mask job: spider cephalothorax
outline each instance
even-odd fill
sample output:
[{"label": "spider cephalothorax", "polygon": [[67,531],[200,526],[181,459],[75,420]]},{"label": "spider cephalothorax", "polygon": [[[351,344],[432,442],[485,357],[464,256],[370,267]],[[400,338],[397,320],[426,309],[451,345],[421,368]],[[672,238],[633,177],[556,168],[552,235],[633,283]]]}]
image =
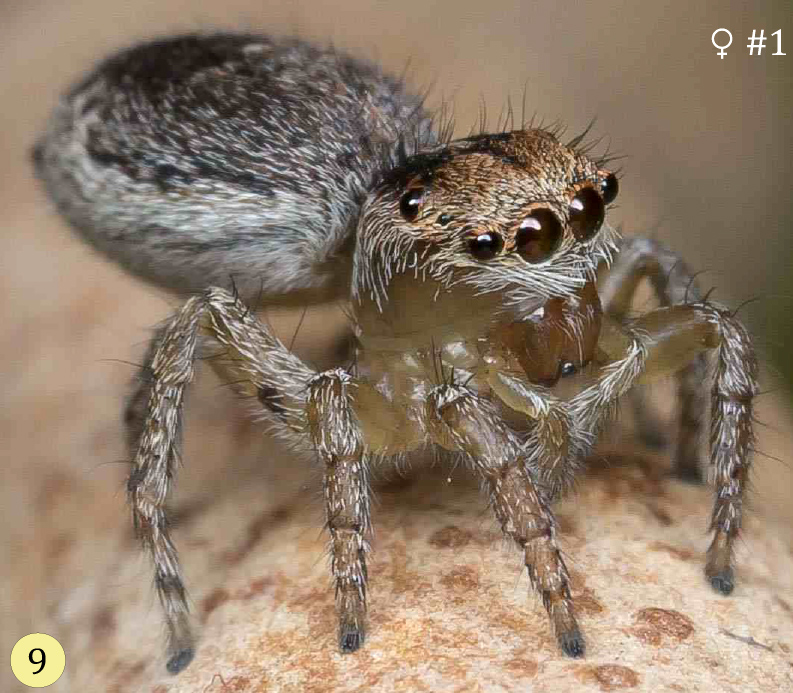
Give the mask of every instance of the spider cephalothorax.
[{"label": "spider cephalothorax", "polygon": [[[725,595],[733,589],[732,548],[741,526],[743,490],[749,467],[757,365],[748,333],[730,312],[700,300],[693,277],[678,257],[651,240],[620,240],[604,217],[617,192],[617,178],[598,160],[543,129],[524,128],[452,141],[433,129],[421,101],[373,66],[305,43],[248,35],[174,37],[138,46],[111,58],[64,96],[34,153],[36,168],[63,215],[96,247],[147,280],[191,297],[156,334],[127,409],[128,438],[134,463],[127,487],[134,523],[152,560],[169,635],[169,672],[180,672],[194,656],[195,640],[177,555],[170,537],[166,506],[176,467],[184,393],[207,341],[221,344],[229,358],[211,358],[210,365],[252,401],[275,432],[315,452],[324,471],[326,516],[339,616],[339,646],[344,653],[359,649],[365,637],[370,467],[377,461],[433,444],[461,454],[482,481],[504,533],[516,543],[565,654],[582,657],[585,650],[550,502],[569,484],[608,412],[637,382],[677,372],[681,423],[676,459],[679,474],[698,478],[699,414],[711,398],[711,467],[717,490],[705,575]],[[346,298],[357,339],[355,365],[317,373],[287,349],[250,308]],[[662,306],[634,320],[627,318],[633,293],[647,276]],[[567,399],[558,395],[559,379],[589,365],[590,382]],[[704,354],[712,353],[718,365],[708,374]]]},{"label": "spider cephalothorax", "polygon": [[498,350],[505,369],[522,371],[535,385],[552,386],[563,373],[575,371],[593,360],[600,330],[601,305],[593,283],[598,265],[611,259],[618,235],[605,222],[605,208],[617,195],[617,178],[543,129],[480,136],[453,142],[425,154],[419,154],[389,173],[364,204],[359,226],[353,278],[354,312],[363,349],[357,361],[364,369],[374,354],[424,352],[430,343],[439,351],[441,362],[464,371],[476,367],[483,354]]}]

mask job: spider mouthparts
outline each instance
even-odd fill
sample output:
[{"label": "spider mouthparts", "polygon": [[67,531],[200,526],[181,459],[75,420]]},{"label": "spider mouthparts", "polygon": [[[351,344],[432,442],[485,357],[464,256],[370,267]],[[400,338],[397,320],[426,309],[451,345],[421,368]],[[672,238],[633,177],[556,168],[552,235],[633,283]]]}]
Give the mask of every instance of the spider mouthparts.
[{"label": "spider mouthparts", "polygon": [[169,673],[175,675],[184,670],[190,663],[193,660],[195,652],[193,648],[185,648],[176,652],[168,661],[166,665],[166,668]]}]

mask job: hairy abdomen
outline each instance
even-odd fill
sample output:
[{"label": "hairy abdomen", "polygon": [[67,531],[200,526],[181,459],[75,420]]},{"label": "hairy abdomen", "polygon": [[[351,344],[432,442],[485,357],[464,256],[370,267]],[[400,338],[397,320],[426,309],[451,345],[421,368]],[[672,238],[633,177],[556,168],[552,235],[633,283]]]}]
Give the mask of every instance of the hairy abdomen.
[{"label": "hairy abdomen", "polygon": [[211,285],[235,286],[247,301],[283,302],[331,299],[348,290],[353,232],[363,197],[380,170],[392,164],[402,136],[409,151],[432,140],[430,124],[418,98],[404,92],[401,83],[384,75],[369,64],[297,41],[250,35],[182,36],[137,46],[106,60],[62,98],[34,152],[35,169],[61,212],[85,239],[135,274],[158,285],[187,295]]}]

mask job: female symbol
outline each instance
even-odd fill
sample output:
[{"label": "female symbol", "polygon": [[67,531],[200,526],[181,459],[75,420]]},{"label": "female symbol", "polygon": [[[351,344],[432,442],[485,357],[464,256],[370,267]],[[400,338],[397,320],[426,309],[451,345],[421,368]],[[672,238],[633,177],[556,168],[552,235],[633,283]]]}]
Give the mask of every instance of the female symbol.
[{"label": "female symbol", "polygon": [[[732,35],[730,31],[724,28],[720,28],[713,32],[712,37],[712,43],[715,47],[720,49],[718,54],[722,60],[726,54],[725,49],[731,45],[732,41]],[[725,45],[721,46],[715,43],[715,35],[720,32],[723,31],[727,33],[729,37],[729,42]]]}]

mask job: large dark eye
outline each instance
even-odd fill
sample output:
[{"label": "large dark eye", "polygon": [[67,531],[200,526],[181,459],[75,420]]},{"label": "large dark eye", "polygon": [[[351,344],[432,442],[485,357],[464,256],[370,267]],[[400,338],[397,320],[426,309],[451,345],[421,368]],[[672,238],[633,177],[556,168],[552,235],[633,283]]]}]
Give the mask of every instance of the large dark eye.
[{"label": "large dark eye", "polygon": [[409,189],[400,199],[400,211],[403,217],[408,221],[414,221],[419,215],[421,204],[423,203],[425,191],[424,188],[418,187]]},{"label": "large dark eye", "polygon": [[573,234],[580,241],[588,240],[601,228],[605,215],[605,208],[603,200],[598,192],[592,188],[587,187],[579,191],[570,204],[570,223]]},{"label": "large dark eye", "polygon": [[547,209],[537,209],[523,220],[516,235],[516,244],[517,252],[527,261],[531,263],[541,262],[549,258],[559,247],[563,234],[562,225],[554,213]]},{"label": "large dark eye", "polygon": [[609,173],[601,182],[600,187],[601,194],[605,203],[607,205],[612,203],[618,194],[619,186],[617,178],[613,173]]},{"label": "large dark eye", "polygon": [[469,247],[470,251],[475,258],[479,260],[489,260],[496,256],[501,250],[504,244],[502,236],[495,232],[485,232],[469,240]]}]

